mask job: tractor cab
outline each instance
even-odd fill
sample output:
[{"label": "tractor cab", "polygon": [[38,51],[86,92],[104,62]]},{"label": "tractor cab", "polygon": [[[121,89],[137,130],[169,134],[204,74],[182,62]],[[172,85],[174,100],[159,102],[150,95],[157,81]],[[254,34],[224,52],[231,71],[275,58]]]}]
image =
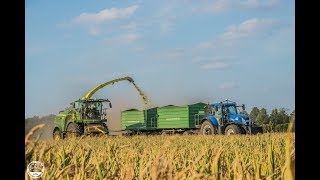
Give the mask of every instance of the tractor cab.
[{"label": "tractor cab", "polygon": [[[249,116],[245,115],[245,108],[244,104],[240,106],[239,106],[234,102],[227,100],[217,103],[210,104],[209,109],[210,114],[207,115],[215,117],[216,120],[217,118],[218,124],[219,126],[223,126],[227,124],[232,123],[239,124],[247,126],[249,125]],[[240,109],[241,107],[241,111]]]},{"label": "tractor cab", "polygon": [[80,114],[81,119],[86,119],[90,120],[95,119],[105,120],[107,117],[106,118],[107,112],[105,111],[109,108],[112,108],[112,106],[111,102],[107,99],[90,99],[84,100],[78,99],[80,100],[76,100],[72,105]]}]

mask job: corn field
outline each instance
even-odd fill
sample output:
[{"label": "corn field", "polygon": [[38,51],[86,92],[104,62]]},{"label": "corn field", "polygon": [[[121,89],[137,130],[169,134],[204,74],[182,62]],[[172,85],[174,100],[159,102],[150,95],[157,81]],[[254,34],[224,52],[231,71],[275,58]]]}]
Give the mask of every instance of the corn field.
[{"label": "corn field", "polygon": [[[95,137],[85,136],[69,140],[51,141],[45,141],[29,140],[26,136],[25,155],[25,168],[32,161],[39,161],[44,164],[45,170],[42,179],[159,179],[250,179],[294,179],[295,149],[294,133],[270,133],[258,135],[235,135],[231,136],[219,135],[206,136],[198,135],[148,136],[139,135],[126,137],[122,136],[107,136]],[[25,178],[30,179],[26,171]]]}]

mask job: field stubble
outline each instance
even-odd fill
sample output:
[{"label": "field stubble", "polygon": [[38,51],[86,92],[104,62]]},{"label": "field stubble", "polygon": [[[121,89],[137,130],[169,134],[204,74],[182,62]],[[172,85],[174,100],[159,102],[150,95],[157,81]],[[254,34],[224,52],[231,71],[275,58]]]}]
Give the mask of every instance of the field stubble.
[{"label": "field stubble", "polygon": [[[250,135],[244,135],[226,136],[222,135],[204,136],[200,135],[172,136],[137,136],[125,137],[121,136],[85,137],[70,140],[52,141],[26,141],[25,153],[26,153],[25,167],[32,161],[36,160],[44,163],[45,171],[42,177],[44,179],[294,179],[295,146],[294,133],[272,133],[274,134]],[[30,179],[26,172],[25,179]]]}]

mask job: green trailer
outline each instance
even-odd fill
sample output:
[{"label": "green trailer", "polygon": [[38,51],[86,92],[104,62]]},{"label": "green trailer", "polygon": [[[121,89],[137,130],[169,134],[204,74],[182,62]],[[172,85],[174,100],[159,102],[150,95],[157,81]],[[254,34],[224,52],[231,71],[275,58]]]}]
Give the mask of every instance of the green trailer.
[{"label": "green trailer", "polygon": [[197,126],[200,122],[199,119],[199,115],[204,113],[204,109],[207,104],[200,102],[199,103],[181,106],[175,106],[171,105],[167,106],[154,108],[143,110],[132,109],[126,110],[121,112],[121,130],[129,130],[135,133],[140,133],[147,132],[147,134],[153,134],[171,132],[182,132],[198,128]]},{"label": "green trailer", "polygon": [[196,128],[196,124],[197,124],[196,120],[199,114],[199,113],[203,112],[206,105],[205,103],[199,102],[199,103],[181,106],[175,106],[171,105],[157,108],[158,114],[158,128],[161,129],[187,129]]},{"label": "green trailer", "polygon": [[121,129],[124,130],[145,130],[156,129],[157,127],[157,108],[150,108],[152,109],[142,110],[132,109],[126,110],[121,112]]}]

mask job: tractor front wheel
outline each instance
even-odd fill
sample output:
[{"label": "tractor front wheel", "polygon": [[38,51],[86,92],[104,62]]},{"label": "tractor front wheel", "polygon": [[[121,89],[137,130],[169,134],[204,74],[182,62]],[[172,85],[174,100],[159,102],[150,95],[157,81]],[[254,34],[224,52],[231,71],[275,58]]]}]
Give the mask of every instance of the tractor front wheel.
[{"label": "tractor front wheel", "polygon": [[229,125],[228,125],[225,130],[225,134],[228,135],[230,135],[241,134],[241,130],[237,125],[233,124]]},{"label": "tractor front wheel", "polygon": [[70,123],[67,127],[66,138],[70,139],[81,136],[81,132],[80,127],[78,124],[74,123]]}]

